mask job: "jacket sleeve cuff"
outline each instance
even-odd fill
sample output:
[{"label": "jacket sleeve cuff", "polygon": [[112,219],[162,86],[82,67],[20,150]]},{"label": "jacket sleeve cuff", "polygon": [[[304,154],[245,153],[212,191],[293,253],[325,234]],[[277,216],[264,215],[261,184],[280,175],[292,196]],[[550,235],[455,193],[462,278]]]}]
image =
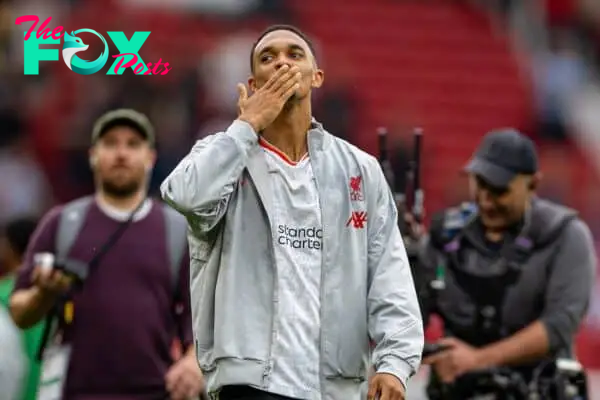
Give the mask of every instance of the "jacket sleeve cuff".
[{"label": "jacket sleeve cuff", "polygon": [[228,128],[226,131],[226,134],[243,144],[245,146],[252,146],[258,144],[258,135],[250,124],[242,120],[236,119]]},{"label": "jacket sleeve cuff", "polygon": [[407,386],[407,382],[410,377],[414,374],[414,370],[410,364],[404,360],[398,357],[393,356],[389,356],[384,358],[380,361],[376,367],[376,374],[382,373],[394,375],[402,384],[406,390]]},{"label": "jacket sleeve cuff", "polygon": [[568,321],[564,318],[559,317],[561,316],[548,316],[543,318],[542,316],[541,321],[545,328],[548,336],[549,348],[550,352],[553,353],[557,350],[561,348],[568,347],[568,340],[564,336],[563,331],[568,332]]}]

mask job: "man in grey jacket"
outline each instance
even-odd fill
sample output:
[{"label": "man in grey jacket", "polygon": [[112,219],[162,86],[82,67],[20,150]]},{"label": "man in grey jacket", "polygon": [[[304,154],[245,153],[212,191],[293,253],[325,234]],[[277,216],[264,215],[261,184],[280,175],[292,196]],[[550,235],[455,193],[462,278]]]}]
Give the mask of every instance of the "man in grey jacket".
[{"label": "man in grey jacket", "polygon": [[248,82],[252,95],[248,97],[246,85],[239,85],[239,118],[226,130],[199,141],[161,186],[163,198],[190,221],[191,293],[194,332],[198,358],[211,392],[219,394],[219,399],[299,399],[356,400],[364,398],[363,387],[371,364],[377,373],[370,381],[368,398],[387,400],[403,400],[407,381],[418,369],[423,345],[423,330],[419,307],[402,238],[396,224],[397,210],[377,159],[328,133],[311,116],[311,90],[322,85],[324,74],[318,67],[310,40],[293,26],[274,26],[261,35],[251,50],[252,75]]}]

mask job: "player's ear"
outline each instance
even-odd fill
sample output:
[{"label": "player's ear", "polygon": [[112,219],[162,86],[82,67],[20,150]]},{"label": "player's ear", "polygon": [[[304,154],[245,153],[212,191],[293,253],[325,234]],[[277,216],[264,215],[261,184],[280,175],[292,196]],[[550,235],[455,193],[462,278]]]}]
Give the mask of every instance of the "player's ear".
[{"label": "player's ear", "polygon": [[252,92],[255,92],[257,89],[256,85],[256,81],[254,77],[252,76],[251,75],[248,79],[248,86]]},{"label": "player's ear", "polygon": [[322,85],[324,81],[324,71],[320,69],[316,68],[313,72],[312,80],[311,84],[312,88],[320,88]]}]

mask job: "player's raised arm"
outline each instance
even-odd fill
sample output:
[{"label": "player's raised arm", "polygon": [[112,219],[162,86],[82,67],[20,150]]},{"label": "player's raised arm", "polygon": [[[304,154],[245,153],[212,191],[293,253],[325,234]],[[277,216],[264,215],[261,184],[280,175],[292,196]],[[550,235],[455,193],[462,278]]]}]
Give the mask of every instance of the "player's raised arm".
[{"label": "player's raised arm", "polygon": [[227,130],[207,137],[197,142],[189,153],[166,179],[161,186],[162,196],[167,203],[190,219],[197,221],[194,225],[201,231],[209,231],[217,224],[224,214],[231,196],[247,164],[247,159],[252,151],[258,150],[258,133],[273,121],[281,111],[286,101],[298,87],[299,71],[286,65],[280,68],[266,84],[249,97],[245,86],[240,84],[238,88],[240,93],[239,103],[240,117],[232,123]]}]

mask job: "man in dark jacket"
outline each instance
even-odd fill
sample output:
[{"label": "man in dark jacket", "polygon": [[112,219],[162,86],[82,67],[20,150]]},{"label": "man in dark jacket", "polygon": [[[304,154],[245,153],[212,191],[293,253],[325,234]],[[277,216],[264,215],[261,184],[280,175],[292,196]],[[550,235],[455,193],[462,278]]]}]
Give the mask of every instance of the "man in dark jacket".
[{"label": "man in dark jacket", "polygon": [[448,350],[424,359],[424,363],[432,365],[434,385],[451,384],[454,391],[442,398],[466,398],[472,388],[465,383],[470,372],[502,366],[516,366],[526,380],[531,378],[532,371],[545,359],[572,358],[574,336],[587,309],[596,270],[596,261],[591,232],[575,211],[537,197],[535,193],[541,178],[534,144],[520,133],[510,129],[494,131],[485,136],[467,167],[474,203],[445,210],[433,218],[429,234],[421,238],[419,274],[415,274],[425,320],[435,313],[443,319],[446,336],[441,342]]}]

